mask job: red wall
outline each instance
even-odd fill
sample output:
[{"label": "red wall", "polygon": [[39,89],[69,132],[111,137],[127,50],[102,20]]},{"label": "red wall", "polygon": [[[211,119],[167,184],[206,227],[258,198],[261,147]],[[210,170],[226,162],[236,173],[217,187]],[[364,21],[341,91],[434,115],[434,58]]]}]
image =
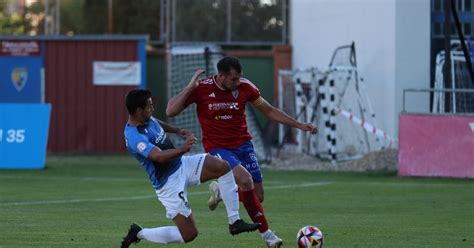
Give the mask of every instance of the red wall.
[{"label": "red wall", "polygon": [[404,176],[432,176],[447,177],[474,178],[474,130],[472,130],[470,124],[474,125],[474,117],[458,116],[443,116],[400,114],[399,137],[399,175]]},{"label": "red wall", "polygon": [[48,153],[70,153],[93,154],[120,153],[125,152],[123,133],[123,129],[128,116],[124,103],[124,96],[131,86],[94,86],[92,80],[92,67],[93,61],[105,60],[110,61],[138,61],[137,41],[92,41],[55,40],[46,42],[45,57],[45,101],[52,104],[51,124],[49,130]]}]

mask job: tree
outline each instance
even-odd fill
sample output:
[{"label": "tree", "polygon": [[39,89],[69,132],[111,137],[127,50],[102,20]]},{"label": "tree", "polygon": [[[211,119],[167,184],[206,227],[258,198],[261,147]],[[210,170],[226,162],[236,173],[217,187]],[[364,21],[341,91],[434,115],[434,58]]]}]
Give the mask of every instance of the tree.
[{"label": "tree", "polygon": [[14,34],[24,34],[25,30],[23,20],[21,16],[19,14],[15,13],[10,13],[7,11],[7,7],[14,2],[12,1],[4,0],[6,1],[0,1],[0,34],[7,34],[5,35]]}]

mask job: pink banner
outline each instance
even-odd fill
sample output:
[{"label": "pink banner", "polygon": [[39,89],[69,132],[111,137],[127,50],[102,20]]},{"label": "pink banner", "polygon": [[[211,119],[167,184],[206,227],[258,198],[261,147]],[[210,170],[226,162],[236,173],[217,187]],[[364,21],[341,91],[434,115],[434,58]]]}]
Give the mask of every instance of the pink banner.
[{"label": "pink banner", "polygon": [[460,116],[444,116],[405,114],[401,114],[399,121],[399,168],[398,175],[403,176],[453,177],[462,178],[474,178],[474,117]]}]

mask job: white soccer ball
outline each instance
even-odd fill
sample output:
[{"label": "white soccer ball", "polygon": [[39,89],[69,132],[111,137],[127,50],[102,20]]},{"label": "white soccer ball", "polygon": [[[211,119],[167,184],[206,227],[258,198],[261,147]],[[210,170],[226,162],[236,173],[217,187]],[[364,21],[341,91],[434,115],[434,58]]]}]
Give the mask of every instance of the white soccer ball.
[{"label": "white soccer ball", "polygon": [[315,226],[305,226],[298,231],[297,236],[297,244],[299,248],[322,248],[323,246],[323,235],[321,231]]}]

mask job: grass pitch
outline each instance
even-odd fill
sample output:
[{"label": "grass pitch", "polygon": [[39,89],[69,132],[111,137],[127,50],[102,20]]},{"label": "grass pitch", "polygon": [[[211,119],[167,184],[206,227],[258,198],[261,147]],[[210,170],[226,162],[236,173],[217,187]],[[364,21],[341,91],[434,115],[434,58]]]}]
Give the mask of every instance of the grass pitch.
[{"label": "grass pitch", "polygon": [[[266,197],[263,204],[272,229],[284,240],[284,247],[296,247],[295,238],[297,231],[305,225],[317,225],[325,235],[325,247],[474,247],[474,180],[410,178],[399,178],[393,173],[339,173],[296,171],[274,171],[264,170]],[[0,170],[0,247],[118,247],[131,222],[136,222],[147,228],[173,224],[165,218],[164,209],[157,199],[144,170],[131,156],[111,157],[49,157],[45,170]],[[208,196],[207,183],[190,189],[188,197],[200,232],[196,240],[185,247],[266,247],[257,232],[234,236],[228,235],[227,220],[224,207],[220,205],[213,213],[206,206]],[[134,248],[156,247],[156,245],[142,241]],[[241,217],[249,219],[241,204]],[[182,244],[174,244],[167,247],[182,247]]]}]

